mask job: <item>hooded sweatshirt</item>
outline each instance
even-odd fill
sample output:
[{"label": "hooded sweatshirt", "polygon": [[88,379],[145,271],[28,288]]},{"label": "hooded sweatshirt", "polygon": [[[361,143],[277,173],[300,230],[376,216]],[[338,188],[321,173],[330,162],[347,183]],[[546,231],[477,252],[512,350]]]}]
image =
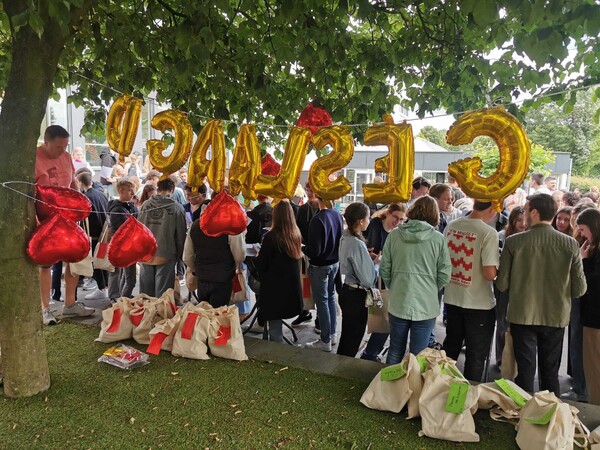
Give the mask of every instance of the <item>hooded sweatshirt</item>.
[{"label": "hooded sweatshirt", "polygon": [[451,262],[445,238],[429,224],[423,221],[411,220],[390,233],[384,245],[380,268],[380,274],[385,284],[389,289],[389,301],[388,310],[390,314],[401,319],[418,321],[431,319],[437,317],[440,312],[440,305],[438,299],[438,291],[450,282],[451,270]]},{"label": "hooded sweatshirt", "polygon": [[153,265],[158,265],[163,264],[170,260],[179,260],[182,256],[187,229],[184,208],[169,196],[165,195],[156,195],[145,201],[140,210],[139,217],[140,222],[150,229],[157,242],[158,248],[156,253],[154,259],[146,264]]}]

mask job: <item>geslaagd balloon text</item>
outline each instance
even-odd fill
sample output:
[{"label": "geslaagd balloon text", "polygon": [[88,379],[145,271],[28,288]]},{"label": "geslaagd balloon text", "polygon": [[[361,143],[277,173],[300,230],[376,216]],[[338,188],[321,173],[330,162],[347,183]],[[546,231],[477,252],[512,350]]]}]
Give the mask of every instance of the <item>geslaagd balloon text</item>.
[{"label": "geslaagd balloon text", "polygon": [[[291,126],[279,173],[275,175],[262,174],[259,145],[254,124],[241,125],[237,139],[229,172],[229,191],[233,197],[241,193],[246,199],[254,199],[260,194],[278,199],[292,198],[300,178],[305,158],[311,145],[320,150],[328,144],[333,148],[331,152],[318,158],[310,167],[309,180],[315,193],[325,200],[335,200],[351,192],[350,182],[343,176],[331,181],[329,176],[343,168],[351,161],[354,153],[354,141],[348,127],[337,125],[312,127]],[[530,159],[530,144],[524,129],[517,119],[499,106],[465,113],[451,126],[447,134],[447,142],[453,145],[470,143],[475,137],[484,135],[493,138],[499,148],[500,162],[495,173],[485,179],[478,174],[482,164],[479,158],[468,158],[451,163],[447,169],[468,196],[483,201],[492,201],[499,211],[504,199],[515,191],[527,175]],[[155,115],[151,122],[152,127],[161,131],[172,130],[174,137],[173,149],[169,156],[162,156],[167,144],[161,140],[148,140],[147,147],[152,166],[167,176],[183,167],[189,159],[188,184],[197,188],[206,177],[211,188],[218,192],[223,189],[226,173],[226,150],[222,125],[219,120],[211,120],[201,130],[192,147],[194,132],[186,114],[176,110],[167,110]],[[383,145],[388,147],[388,155],[376,160],[374,170],[387,174],[387,182],[363,184],[364,201],[371,203],[405,202],[410,199],[414,169],[414,142],[411,124],[404,122],[396,125],[390,115],[385,115],[384,123],[371,126],[365,134],[365,146]],[[131,153],[138,129],[142,100],[125,94],[113,103],[107,119],[107,139],[109,146],[123,158]],[[207,159],[208,148],[212,148],[211,159]]]}]

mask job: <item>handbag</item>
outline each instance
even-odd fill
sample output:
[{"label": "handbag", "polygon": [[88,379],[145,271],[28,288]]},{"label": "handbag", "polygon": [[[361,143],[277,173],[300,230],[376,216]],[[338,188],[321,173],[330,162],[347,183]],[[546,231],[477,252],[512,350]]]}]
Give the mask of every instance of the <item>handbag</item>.
[{"label": "handbag", "polygon": [[208,338],[208,331],[210,324],[210,318],[205,309],[201,307],[194,307],[189,303],[182,309],[180,325],[173,338],[171,355],[178,357],[182,357],[191,359],[204,360],[210,359],[208,355],[208,348],[207,344]]},{"label": "handbag", "polygon": [[[94,268],[91,247],[90,243],[90,249],[87,256],[83,260],[73,263],[69,263],[70,270],[72,274],[79,275],[87,277],[92,277]],[[87,217],[83,223],[83,227],[89,240],[90,239],[89,224]]]},{"label": "handbag", "polygon": [[504,347],[502,353],[502,359],[501,374],[502,378],[510,380],[514,380],[517,374],[517,367],[514,353],[514,349],[512,336],[509,330],[505,332],[505,342]]},{"label": "handbag", "polygon": [[247,270],[244,268],[237,270],[233,278],[233,282],[232,291],[229,304],[239,303],[248,300],[249,295],[247,281],[246,282]]},{"label": "handbag", "polygon": [[390,333],[388,311],[388,305],[389,301],[388,299],[389,289],[382,289],[382,282],[381,277],[378,277],[378,289],[382,302],[382,307],[373,306],[368,308],[367,329],[368,333]]},{"label": "handbag", "polygon": [[460,373],[453,364],[449,363],[435,364],[424,373],[424,383],[419,401],[419,407],[422,425],[422,430],[417,434],[433,438],[459,442],[479,442],[480,438],[476,432],[473,414],[477,411],[478,399],[478,391]]},{"label": "handbag", "polygon": [[108,248],[110,240],[112,236],[112,232],[110,230],[110,222],[108,216],[103,226],[100,238],[95,248],[93,259],[93,264],[94,268],[101,270],[105,270],[110,272],[114,272],[115,268],[110,262],[108,258]]},{"label": "handbag", "polygon": [[303,304],[303,310],[307,311],[315,308],[315,302],[312,294],[312,290],[310,278],[310,265],[308,257],[305,255],[303,255],[301,261],[300,267],[301,273],[301,281]]},{"label": "handbag", "polygon": [[572,449],[574,444],[582,448],[587,447],[588,443],[589,430],[582,424],[577,415],[579,411],[571,405],[564,403],[549,391],[534,392],[534,395],[521,410],[521,417],[517,426],[516,441],[520,449],[535,450],[568,449]]}]

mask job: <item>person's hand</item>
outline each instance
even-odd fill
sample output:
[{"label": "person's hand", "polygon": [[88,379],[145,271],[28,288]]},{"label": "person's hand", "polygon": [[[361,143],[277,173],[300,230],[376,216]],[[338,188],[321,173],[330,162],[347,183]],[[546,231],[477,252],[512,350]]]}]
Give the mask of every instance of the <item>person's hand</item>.
[{"label": "person's hand", "polygon": [[373,262],[375,265],[379,265],[380,264],[382,252],[378,252],[380,253],[376,254],[374,260],[373,258]]},{"label": "person's hand", "polygon": [[584,259],[588,258],[590,253],[590,244],[588,240],[586,240],[580,249],[581,258]]},{"label": "person's hand", "polygon": [[368,248],[369,256],[371,257],[372,261],[375,261],[376,257],[377,259],[377,254],[373,252],[374,248],[372,247],[370,248]]}]

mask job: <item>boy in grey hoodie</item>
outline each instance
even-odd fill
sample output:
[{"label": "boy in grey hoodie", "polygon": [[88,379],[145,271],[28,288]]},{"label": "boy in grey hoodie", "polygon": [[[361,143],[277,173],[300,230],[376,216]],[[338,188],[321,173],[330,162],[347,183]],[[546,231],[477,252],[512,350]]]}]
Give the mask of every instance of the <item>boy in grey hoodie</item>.
[{"label": "boy in grey hoodie", "polygon": [[184,207],[171,198],[176,182],[170,177],[157,183],[158,194],[150,198],[142,205],[139,215],[140,222],[150,229],[156,239],[158,247],[155,256],[151,261],[141,264],[140,283],[140,292],[155,297],[159,297],[167,290],[174,287],[176,263],[182,256],[186,233],[186,224]]}]

